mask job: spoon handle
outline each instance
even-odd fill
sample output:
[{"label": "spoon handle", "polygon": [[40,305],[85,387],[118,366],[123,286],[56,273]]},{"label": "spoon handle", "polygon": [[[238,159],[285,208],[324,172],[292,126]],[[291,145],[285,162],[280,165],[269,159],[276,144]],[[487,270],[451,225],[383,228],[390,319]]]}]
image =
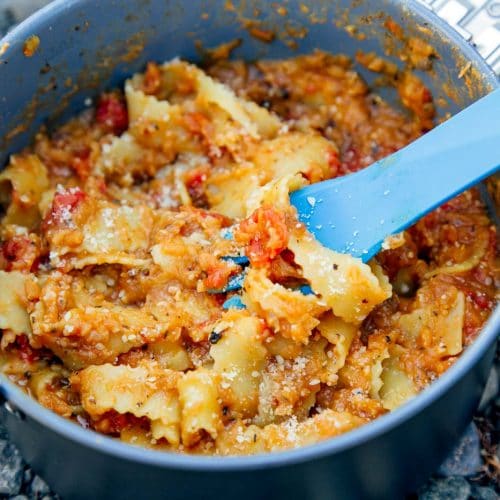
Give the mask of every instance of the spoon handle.
[{"label": "spoon handle", "polygon": [[473,104],[406,147],[360,172],[307,187],[291,194],[291,200],[298,210],[300,218],[323,244],[335,250],[361,257],[365,262],[379,251],[383,241],[387,236],[404,230],[431,210],[495,172],[500,166],[500,88]]}]

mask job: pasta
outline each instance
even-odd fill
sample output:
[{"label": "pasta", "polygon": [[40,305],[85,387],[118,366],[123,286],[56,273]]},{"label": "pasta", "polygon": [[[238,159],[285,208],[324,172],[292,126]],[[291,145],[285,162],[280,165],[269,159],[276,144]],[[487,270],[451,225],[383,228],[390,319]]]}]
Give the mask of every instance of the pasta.
[{"label": "pasta", "polygon": [[370,263],[324,248],[299,220],[288,194],[306,185],[358,170],[413,140],[431,125],[432,103],[420,99],[428,93],[418,77],[397,75],[393,82],[411,116],[395,110],[374,94],[352,69],[347,58],[319,52],[286,60],[251,63],[220,61],[203,69],[177,59],[161,65],[149,63],[144,73],[128,79],[123,89],[101,94],[95,105],[50,134],[42,128],[33,145],[13,157],[0,175],[0,367],[5,374],[47,408],[82,425],[132,444],[160,450],[212,455],[257,454],[304,446],[347,432],[406,403],[446,370],[474,339],[495,304],[495,231],[474,191],[465,192],[389,242]]},{"label": "pasta", "polygon": [[26,310],[25,304],[26,302],[25,283],[29,276],[18,271],[12,271],[8,273],[4,271],[0,271],[0,328],[4,330],[9,330],[18,335],[25,333],[31,330],[29,316]]},{"label": "pasta", "polygon": [[200,369],[186,373],[178,383],[179,397],[182,410],[182,442],[187,446],[191,446],[201,440],[205,431],[215,440],[221,427],[221,409],[218,401],[217,378],[216,374],[207,370]]},{"label": "pasta", "polygon": [[122,414],[129,413],[137,417],[147,417],[151,422],[151,432],[153,439],[166,439],[169,443],[178,444],[180,440],[180,412],[177,385],[180,375],[176,372],[164,369],[158,370],[152,362],[135,368],[105,364],[98,366],[89,366],[73,377],[72,384],[80,388],[82,396],[82,405],[90,415],[101,416],[112,410]]},{"label": "pasta", "polygon": [[4,224],[14,224],[23,227],[31,228],[40,222],[40,215],[39,204],[42,200],[43,193],[48,189],[49,185],[48,174],[44,165],[36,155],[14,155],[11,159],[10,164],[4,171],[0,173],[0,202],[8,206],[7,212],[4,218]]}]

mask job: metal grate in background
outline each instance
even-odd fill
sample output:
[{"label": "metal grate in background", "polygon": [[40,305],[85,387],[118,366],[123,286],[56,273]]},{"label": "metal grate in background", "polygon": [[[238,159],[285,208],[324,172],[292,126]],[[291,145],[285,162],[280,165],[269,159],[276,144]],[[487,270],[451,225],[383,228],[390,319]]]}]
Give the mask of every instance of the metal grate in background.
[{"label": "metal grate in background", "polygon": [[500,75],[500,1],[495,0],[419,0],[433,10],[457,30],[462,36],[475,45],[477,49],[495,71]]}]

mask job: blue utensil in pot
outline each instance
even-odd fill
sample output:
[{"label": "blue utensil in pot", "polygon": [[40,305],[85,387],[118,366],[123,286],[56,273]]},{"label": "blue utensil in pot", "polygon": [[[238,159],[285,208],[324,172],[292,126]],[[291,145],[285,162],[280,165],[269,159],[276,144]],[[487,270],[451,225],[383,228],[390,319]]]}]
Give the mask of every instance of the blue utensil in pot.
[{"label": "blue utensil in pot", "polygon": [[404,230],[433,209],[492,174],[500,168],[500,90],[496,90],[478,101],[401,150],[356,173],[305,187],[291,194],[291,202],[297,209],[300,219],[323,245],[337,251],[359,257],[366,262],[379,251],[386,237]]}]

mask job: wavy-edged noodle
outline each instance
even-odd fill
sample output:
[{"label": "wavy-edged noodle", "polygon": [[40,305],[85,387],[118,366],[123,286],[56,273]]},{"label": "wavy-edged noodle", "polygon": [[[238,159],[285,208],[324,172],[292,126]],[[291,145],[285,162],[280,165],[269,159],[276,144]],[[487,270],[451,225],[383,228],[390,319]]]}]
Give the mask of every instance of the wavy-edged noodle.
[{"label": "wavy-edged noodle", "polygon": [[393,346],[390,350],[391,356],[383,362],[383,371],[381,375],[381,380],[383,384],[379,391],[379,394],[383,407],[388,410],[392,410],[400,406],[411,398],[415,396],[418,392],[412,380],[401,367],[398,358],[398,353],[402,348],[399,346]]},{"label": "wavy-edged noodle", "polygon": [[31,206],[38,204],[44,191],[49,188],[49,183],[47,170],[45,166],[37,155],[13,155],[7,168],[0,173],[0,186],[2,193],[2,202],[3,200],[3,192],[6,183],[10,183],[17,196],[22,204]]},{"label": "wavy-edged noodle", "polygon": [[[231,263],[219,259],[225,255],[230,255],[238,252],[234,242],[226,239],[220,234],[225,222],[223,217],[214,217],[207,212],[202,212],[203,218],[200,223],[200,211],[185,209],[178,212],[165,210],[157,211],[155,228],[151,236],[151,255],[155,264],[161,267],[165,278],[174,279],[188,288],[205,291],[204,278],[215,270],[232,272],[237,271]],[[214,285],[207,288],[221,288]]]},{"label": "wavy-edged noodle", "polygon": [[364,400],[371,399],[370,407],[373,411],[374,407],[381,407],[380,402],[380,390],[383,385],[382,377],[383,369],[383,363],[390,355],[388,346],[391,338],[387,335],[372,333],[368,338],[367,344],[364,344],[359,336],[354,337],[349,354],[346,359],[343,367],[337,372],[338,378],[337,394],[342,398],[341,393],[345,390],[349,392],[349,399],[351,402],[351,395],[355,396],[352,400],[352,407],[354,408]]},{"label": "wavy-edged noodle", "polygon": [[90,366],[71,377],[71,383],[80,390],[82,405],[84,409],[93,419],[113,410],[121,414],[129,413],[138,417],[147,417],[151,422],[151,432],[154,439],[164,438],[171,444],[176,445],[180,444],[180,424],[181,416],[177,391],[177,383],[182,374],[169,370],[160,369],[152,363],[146,363],[134,368],[127,366],[115,366],[108,364],[97,366]]},{"label": "wavy-edged noodle", "polygon": [[262,323],[258,318],[250,316],[246,311],[229,311],[221,319],[215,327],[214,331],[218,332],[221,336],[217,343],[211,346],[210,354],[214,360],[213,370],[220,375],[219,393],[221,398],[230,409],[243,417],[251,417],[256,413],[258,405],[259,386],[261,379],[261,372],[265,363],[267,352],[259,337],[263,328]]},{"label": "wavy-edged noodle", "polygon": [[[128,131],[146,151],[155,150],[157,158],[152,157],[149,162],[153,164],[156,172],[162,165],[157,160],[163,160],[163,164],[171,163],[179,154],[191,152],[199,152],[199,146],[198,141],[194,139],[185,120],[186,114],[193,111],[186,101],[182,104],[172,104],[165,100],[161,100],[152,95],[146,95],[140,88],[142,78],[136,74],[132,79],[127,81],[125,88],[130,123]],[[144,172],[144,163],[141,168]]]},{"label": "wavy-edged noodle", "polygon": [[[36,304],[31,317],[33,328],[33,344],[48,347],[62,359],[68,367],[75,369],[92,364],[98,364],[114,360],[118,355],[164,336],[169,326],[168,322],[164,323],[158,322],[154,315],[136,308],[116,306],[110,303],[97,307],[88,306],[68,309],[60,319],[54,322],[49,322],[42,302]],[[40,320],[44,320],[40,327]]]},{"label": "wavy-edged noodle", "polygon": [[252,159],[260,176],[264,178],[266,182],[272,179],[277,179],[287,175],[302,174],[312,183],[331,177],[331,158],[337,156],[338,151],[335,144],[321,136],[300,132],[289,132],[271,140],[263,141],[256,146]]},{"label": "wavy-edged noodle", "polygon": [[[168,99],[173,102],[186,101],[190,101],[194,98],[197,91],[197,71],[201,71],[197,67],[182,60],[176,57],[171,60],[164,63],[159,67],[161,78],[160,87],[156,93],[162,99]],[[139,74],[140,79],[143,76]],[[142,82],[144,80],[138,80]]]},{"label": "wavy-edged noodle", "polygon": [[54,391],[54,385],[55,379],[61,376],[59,373],[50,367],[46,367],[38,371],[31,374],[28,384],[29,389],[32,393],[42,405],[62,416],[69,418],[76,408],[70,404],[58,395],[57,391]]},{"label": "wavy-edged noodle", "polygon": [[31,275],[17,271],[7,272],[0,270],[0,329],[4,330],[8,329],[17,335],[31,333],[31,326],[29,316],[26,309],[26,298],[25,285],[27,280],[31,279]]},{"label": "wavy-edged noodle", "polygon": [[164,100],[159,100],[153,96],[147,95],[138,88],[140,81],[136,75],[125,83],[125,93],[130,124],[132,127],[136,121],[145,119],[157,122],[169,122],[173,106],[168,102]]},{"label": "wavy-edged noodle", "polygon": [[[321,337],[310,342],[307,346],[303,347],[295,357],[286,359],[279,354],[275,354],[275,358],[268,362],[262,376],[262,381],[259,387],[259,401],[258,414],[252,421],[260,426],[280,422],[293,415],[300,420],[308,418],[310,410],[316,404],[316,393],[320,390],[320,383],[328,383],[330,376],[328,372],[328,360],[326,349],[328,343],[325,338]],[[266,342],[266,347],[270,346],[270,351],[276,352],[278,346]],[[285,348],[283,354],[291,354],[290,350]]]},{"label": "wavy-edged noodle", "polygon": [[[2,220],[2,225],[14,224],[32,228],[40,221],[41,215],[38,206],[43,194],[49,187],[48,173],[46,168],[37,155],[15,155],[10,158],[10,163],[5,170],[0,173],[0,204],[7,206],[6,214]],[[15,192],[15,196],[11,195]]]},{"label": "wavy-edged noodle", "polygon": [[110,143],[103,145],[101,154],[97,161],[94,169],[95,173],[106,176],[118,172],[126,173],[140,169],[141,161],[145,155],[145,151],[133,136],[130,133],[126,132],[119,137],[114,137]]},{"label": "wavy-edged noodle", "polygon": [[277,283],[273,283],[267,278],[265,269],[249,269],[244,282],[244,288],[243,301],[252,312],[265,319],[270,326],[284,337],[293,339],[298,342],[307,343],[312,331],[319,323],[318,316],[327,310],[328,306],[314,295],[305,295],[298,291],[290,290]]},{"label": "wavy-edged noodle", "polygon": [[327,409],[316,415],[301,422],[299,422],[293,417],[281,424],[267,426],[264,430],[265,437],[269,451],[277,451],[286,448],[293,448],[300,447],[316,443],[324,439],[335,436],[348,431],[364,423],[364,420],[347,412],[338,412]]},{"label": "wavy-edged noodle", "polygon": [[471,270],[477,266],[478,266],[486,252],[489,244],[489,232],[485,231],[483,232],[479,232],[479,241],[474,246],[474,251],[471,256],[462,262],[450,265],[443,266],[433,269],[432,269],[425,274],[425,279],[431,278],[439,274],[455,274],[464,273]]},{"label": "wavy-edged noodle", "polygon": [[218,433],[223,427],[220,406],[218,402],[217,375],[211,371],[202,368],[186,373],[178,382],[179,399],[182,413],[181,429],[182,443],[186,446],[192,446],[198,442],[203,436],[203,432],[207,433],[215,440]]},{"label": "wavy-edged noodle", "polygon": [[267,203],[279,208],[290,209],[289,192],[301,188],[309,182],[316,182],[331,177],[329,158],[337,153],[333,143],[319,136],[313,136],[298,132],[293,132],[258,144],[250,164],[242,164],[228,172],[212,175],[208,181],[210,203],[213,209],[232,217],[243,217],[248,215],[261,205]]},{"label": "wavy-edged noodle", "polygon": [[[426,346],[434,349],[439,356],[455,356],[463,350],[463,330],[465,307],[465,298],[462,292],[451,286],[447,294],[443,294],[438,300],[439,304],[432,304],[427,307],[417,309],[410,313],[400,316],[397,322],[403,333],[405,342],[414,343],[418,337]],[[430,341],[432,345],[426,345]]]},{"label": "wavy-edged noodle", "polygon": [[273,356],[280,356],[286,360],[291,360],[299,356],[302,352],[304,348],[304,345],[296,342],[292,339],[286,338],[279,334],[276,334],[266,340],[265,346],[269,353]]},{"label": "wavy-edged noodle", "polygon": [[40,291],[39,296],[32,298],[30,317],[32,327],[31,342],[34,347],[47,347],[54,351],[70,368],[75,369],[92,364],[99,364],[114,360],[118,355],[131,349],[164,337],[171,325],[167,316],[160,320],[149,311],[132,306],[126,307],[117,305],[96,296],[83,289],[81,282],[74,278],[56,272],[47,278]]},{"label": "wavy-edged noodle", "polygon": [[204,72],[193,66],[188,65],[190,69],[195,74],[198,88],[198,94],[197,99],[203,102],[214,104],[226,112],[233,120],[241,125],[247,134],[255,138],[263,137],[270,138],[277,134],[281,126],[281,120],[264,108],[257,106],[255,103],[238,98],[235,93],[226,86],[214,80],[205,74]]},{"label": "wavy-edged noodle", "polygon": [[211,324],[221,315],[215,300],[211,295],[185,290],[176,285],[152,287],[143,306],[115,304],[101,294],[94,284],[90,292],[82,280],[54,272],[45,280],[38,295],[34,297],[30,315],[33,326],[32,345],[38,347],[42,346],[49,347],[71,368],[80,368],[89,364],[99,364],[114,360],[117,356],[142,345],[149,344],[148,354],[158,357],[164,367],[180,369],[190,368],[190,363],[187,354],[180,346],[156,345],[156,341],[176,342],[183,328],[188,329],[187,334],[196,342],[206,340],[210,332]]},{"label": "wavy-edged noodle", "polygon": [[124,252],[131,253],[149,249],[149,235],[153,225],[153,217],[150,209],[145,206],[117,206],[102,203],[86,222],[83,228],[84,240],[79,248],[72,251],[97,255],[118,252]]},{"label": "wavy-edged noodle", "polygon": [[370,388],[369,392],[371,398],[376,399],[380,399],[380,391],[382,388],[384,383],[382,377],[383,372],[384,368],[383,365],[384,361],[390,357],[389,351],[387,347],[374,352],[375,355],[371,358],[370,375]]},{"label": "wavy-edged noodle", "polygon": [[46,217],[52,208],[54,196],[57,190],[56,188],[49,188],[41,194],[40,200],[38,204],[39,211],[42,218]]},{"label": "wavy-edged noodle", "polygon": [[261,137],[266,138],[274,137],[279,131],[282,125],[280,118],[266,109],[258,105],[252,101],[243,100],[243,106],[246,112],[257,125],[257,129]]},{"label": "wavy-edged noodle", "polygon": [[267,451],[267,443],[263,436],[263,428],[257,425],[249,425],[239,420],[234,422],[219,433],[216,442],[216,447],[219,454],[224,456],[237,455],[251,455],[261,453],[265,453]]},{"label": "wavy-edged noodle", "polygon": [[456,296],[456,299],[447,316],[443,318],[443,319],[439,326],[442,328],[438,334],[439,347],[444,348],[446,355],[450,355],[450,356],[459,354],[463,348],[463,332],[465,309],[465,297],[463,293],[459,291]]},{"label": "wavy-edged noodle", "polygon": [[158,363],[160,367],[178,371],[185,371],[193,367],[192,363],[186,350],[181,344],[180,341],[175,341],[167,339],[162,339],[148,345],[146,356],[150,356]]},{"label": "wavy-edged noodle", "polygon": [[335,384],[338,378],[337,373],[344,365],[349,352],[350,347],[354,339],[359,333],[358,329],[355,325],[348,323],[343,320],[332,315],[331,313],[322,318],[320,323],[317,328],[323,337],[325,337],[332,346],[328,351],[328,363],[329,381],[326,383]]},{"label": "wavy-edged noodle", "polygon": [[270,424],[262,428],[255,425],[246,425],[239,420],[225,431],[219,434],[216,444],[219,451],[222,455],[245,454],[251,454],[276,451],[309,445],[346,432],[363,424],[367,421],[347,412],[339,412],[328,409],[301,422],[300,423],[295,416],[279,424]]},{"label": "wavy-edged noodle", "polygon": [[[67,265],[76,268],[82,268],[87,265],[116,264],[143,267],[148,261],[149,236],[153,225],[153,218],[151,209],[145,206],[119,206],[103,201],[92,201],[93,205],[85,212],[85,217],[74,218],[69,228],[64,227],[51,232],[47,237],[51,250],[50,257],[53,266]],[[62,237],[68,231],[79,232],[80,237],[72,240]]]},{"label": "wavy-edged noodle", "polygon": [[151,247],[151,254],[154,263],[161,267],[164,272],[166,277],[172,279],[179,279],[183,285],[195,289],[199,275],[197,263],[197,254],[196,249],[189,245],[185,238],[181,236],[174,237],[166,239],[162,242]]},{"label": "wavy-edged noodle", "polygon": [[[145,94],[141,89],[143,79],[142,75],[136,75],[126,83],[126,94],[130,118],[130,131],[136,138],[139,143],[162,150],[165,154],[174,151],[178,154],[194,148],[198,141],[193,139],[189,124],[191,119],[200,124],[209,120],[211,127],[209,143],[216,147],[225,147],[239,158],[239,152],[243,144],[242,137],[246,136],[255,139],[262,137],[274,137],[281,126],[280,120],[265,109],[258,106],[254,103],[238,98],[232,90],[211,78],[194,66],[175,59],[161,67],[162,78],[162,86],[160,98]],[[186,89],[192,89],[194,100],[187,98]],[[178,99],[174,94],[182,88],[183,99]],[[183,120],[187,115],[192,117],[187,121]],[[169,102],[165,98],[174,100]]]},{"label": "wavy-edged noodle", "polygon": [[244,218],[249,212],[247,207],[248,203],[248,198],[259,192],[260,186],[259,176],[254,166],[250,163],[241,163],[236,165],[229,171],[217,173],[210,176],[207,183],[207,196],[211,208],[217,212],[232,218]]},{"label": "wavy-edged noodle", "polygon": [[246,216],[250,215],[255,210],[261,206],[266,204],[282,210],[290,212],[295,210],[290,204],[289,193],[303,187],[307,184],[306,180],[299,174],[291,175],[289,174],[268,183],[247,196],[246,207]]},{"label": "wavy-edged noodle", "polygon": [[[196,289],[202,270],[200,266],[200,253],[208,250],[202,246],[195,243],[195,237],[191,238],[180,236],[174,236],[168,239],[164,239],[161,243],[154,245],[151,249],[151,253],[154,263],[161,267],[166,278],[179,280],[185,287]],[[199,235],[200,239],[204,239],[203,233],[193,233],[194,236]]]},{"label": "wavy-edged noodle", "polygon": [[[130,268],[145,269],[151,265],[151,259],[144,259],[133,257],[121,252],[113,254],[103,254],[91,255],[83,257],[71,257],[64,261],[64,266],[73,269],[82,269],[87,266],[107,264],[115,264]],[[54,265],[59,266],[62,261],[57,259],[57,253],[54,253]]]},{"label": "wavy-edged noodle", "polygon": [[350,323],[360,323],[375,306],[391,296],[392,289],[386,276],[380,273],[375,274],[372,267],[349,255],[337,253],[324,247],[308,233],[298,237],[292,235],[289,240],[288,246],[294,253],[296,262],[302,267],[304,277],[309,281],[313,290],[318,293],[333,311],[335,315]]},{"label": "wavy-edged noodle", "polygon": [[[197,292],[193,290],[188,290],[178,285],[173,284],[166,287],[159,285],[148,294],[146,302],[146,308],[159,322],[166,321],[169,325],[169,332],[176,337],[183,328],[187,336],[195,342],[201,342],[207,340],[211,330],[211,325],[220,317],[221,312],[215,297],[210,294]],[[179,268],[178,273],[183,272],[183,268]]]},{"label": "wavy-edged noodle", "polygon": [[159,451],[175,451],[175,446],[170,444],[164,440],[157,441],[151,439],[151,433],[146,429],[139,425],[130,425],[122,429],[120,433],[120,440],[129,444]]}]

